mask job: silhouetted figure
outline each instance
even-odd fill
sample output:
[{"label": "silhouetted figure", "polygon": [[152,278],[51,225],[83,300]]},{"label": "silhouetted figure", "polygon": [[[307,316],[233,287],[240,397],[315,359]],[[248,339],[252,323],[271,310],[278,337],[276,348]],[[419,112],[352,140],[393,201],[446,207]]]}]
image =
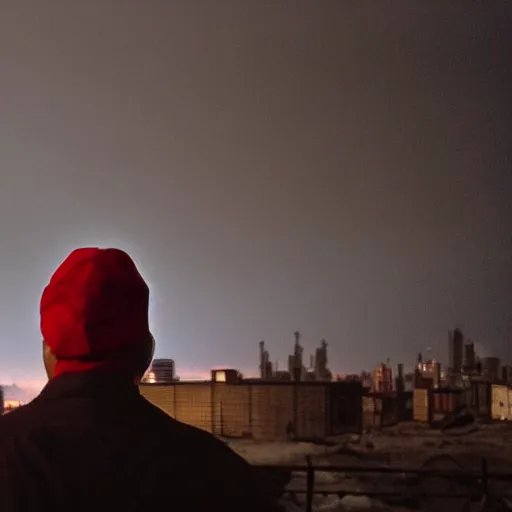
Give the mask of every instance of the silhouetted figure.
[{"label": "silhouetted figure", "polygon": [[152,359],[154,344],[148,325],[149,290],[129,256],[119,249],[76,249],[60,266],[45,289],[41,301],[41,324],[44,361],[49,381],[39,396],[30,403],[0,419],[0,510],[5,512],[74,511],[94,512],[105,510],[120,512],[157,510],[226,511],[262,511],[275,509],[254,475],[252,467],[222,442],[208,433],[176,421],[148,402],[139,394],[138,383]]}]

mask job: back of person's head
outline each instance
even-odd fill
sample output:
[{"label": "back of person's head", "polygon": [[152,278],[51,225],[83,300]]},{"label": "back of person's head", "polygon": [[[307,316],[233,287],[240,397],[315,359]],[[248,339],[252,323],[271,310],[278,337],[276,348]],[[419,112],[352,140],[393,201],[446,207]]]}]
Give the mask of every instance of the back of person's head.
[{"label": "back of person's head", "polygon": [[43,337],[44,360],[49,379],[65,373],[80,373],[99,369],[138,378],[144,374],[152,359],[154,344],[149,327],[149,290],[132,259],[124,252],[118,249],[80,248],[73,251],[56,270],[42,295],[40,307],[41,321],[41,330]]}]

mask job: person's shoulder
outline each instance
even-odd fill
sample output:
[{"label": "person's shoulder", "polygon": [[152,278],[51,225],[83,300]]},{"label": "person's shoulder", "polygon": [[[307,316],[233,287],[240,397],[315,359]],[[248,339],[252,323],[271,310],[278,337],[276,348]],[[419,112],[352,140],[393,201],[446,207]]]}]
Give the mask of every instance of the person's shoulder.
[{"label": "person's shoulder", "polygon": [[32,427],[39,413],[39,401],[35,398],[34,400],[11,411],[0,416],[0,437],[7,436],[17,435],[23,432],[28,428]]},{"label": "person's shoulder", "polygon": [[25,439],[38,429],[41,412],[38,401],[34,401],[19,407],[5,414],[0,416],[0,459],[5,462],[4,456],[7,452],[11,452],[14,446],[17,446],[20,441],[23,445]]},{"label": "person's shoulder", "polygon": [[184,448],[188,446],[186,467],[193,469],[196,481],[207,482],[208,491],[211,501],[227,512],[243,509],[249,512],[255,511],[260,512],[281,511],[277,504],[284,489],[286,479],[282,479],[282,486],[277,488],[267,474],[258,471],[244,458],[233,449],[227,442],[204,430],[173,420],[180,433],[175,438],[182,440]]},{"label": "person's shoulder", "polygon": [[241,461],[243,460],[232,450],[226,442],[207,431],[175,420],[173,420],[175,424],[174,428],[178,431],[178,435],[191,444],[197,447],[203,455],[207,454],[211,457],[227,457]]},{"label": "person's shoulder", "polygon": [[[228,443],[207,431],[176,420],[165,413],[157,413],[162,420],[158,438],[153,440],[159,446],[158,455],[147,469],[145,478],[151,482],[168,481],[169,475],[174,473],[179,467],[179,473],[174,477],[181,481],[183,489],[188,489],[192,483],[201,482],[209,503],[216,509],[222,509],[228,512],[241,509],[264,511],[275,509],[268,504],[273,502],[274,494],[265,478],[261,477],[248,462],[231,448]],[[202,503],[203,497],[198,495],[196,498]],[[247,499],[251,505],[247,507]]]},{"label": "person's shoulder", "polygon": [[237,453],[223,440],[210,432],[182,422],[173,418],[157,407],[147,401],[145,417],[151,420],[153,433],[159,432],[154,441],[161,447],[162,460],[168,459],[174,461],[180,460],[182,464],[189,466],[198,464],[204,474],[208,474],[211,480],[219,471],[238,479],[245,479],[251,471],[249,463]]},{"label": "person's shoulder", "polygon": [[230,452],[228,445],[214,435],[207,431],[185,423],[173,418],[156,406],[144,398],[144,405],[146,416],[154,425],[158,424],[163,431],[164,434],[169,436],[169,441],[174,443],[178,439],[188,444],[192,443],[196,446],[210,451],[215,450],[219,452]]}]

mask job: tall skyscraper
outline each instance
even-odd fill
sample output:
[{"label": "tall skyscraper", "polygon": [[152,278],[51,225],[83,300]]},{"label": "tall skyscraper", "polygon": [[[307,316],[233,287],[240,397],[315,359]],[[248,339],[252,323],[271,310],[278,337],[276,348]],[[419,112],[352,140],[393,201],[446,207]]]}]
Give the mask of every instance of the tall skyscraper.
[{"label": "tall skyscraper", "polygon": [[289,356],[288,360],[289,372],[292,380],[298,382],[302,380],[303,375],[304,371],[303,362],[303,348],[300,344],[300,333],[298,330],[294,332],[294,353]]},{"label": "tall skyscraper", "polygon": [[461,330],[457,328],[452,333],[450,330],[449,337],[449,367],[451,371],[455,374],[461,374],[463,365],[463,356],[464,340],[464,336]]},{"label": "tall skyscraper", "polygon": [[465,352],[464,357],[464,368],[466,372],[470,373],[474,371],[476,366],[476,359],[475,346],[473,342],[468,342],[470,343],[465,344],[464,351]]},{"label": "tall skyscraper", "polygon": [[171,359],[154,359],[146,373],[141,380],[142,383],[149,384],[168,384],[176,381],[177,379],[175,373],[175,362]]}]

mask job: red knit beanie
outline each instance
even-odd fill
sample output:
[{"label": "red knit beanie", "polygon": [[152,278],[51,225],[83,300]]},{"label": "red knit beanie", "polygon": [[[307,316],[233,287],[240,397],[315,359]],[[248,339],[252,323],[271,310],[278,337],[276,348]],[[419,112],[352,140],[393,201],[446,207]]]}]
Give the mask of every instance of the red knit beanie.
[{"label": "red knit beanie", "polygon": [[40,308],[41,320],[41,330],[44,340],[58,359],[55,375],[64,373],[88,371],[103,366],[123,366],[123,357],[130,349],[148,341],[150,334],[148,318],[149,302],[149,290],[131,258],[123,251],[116,249],[82,248],[73,251],[57,269],[42,295]]}]

